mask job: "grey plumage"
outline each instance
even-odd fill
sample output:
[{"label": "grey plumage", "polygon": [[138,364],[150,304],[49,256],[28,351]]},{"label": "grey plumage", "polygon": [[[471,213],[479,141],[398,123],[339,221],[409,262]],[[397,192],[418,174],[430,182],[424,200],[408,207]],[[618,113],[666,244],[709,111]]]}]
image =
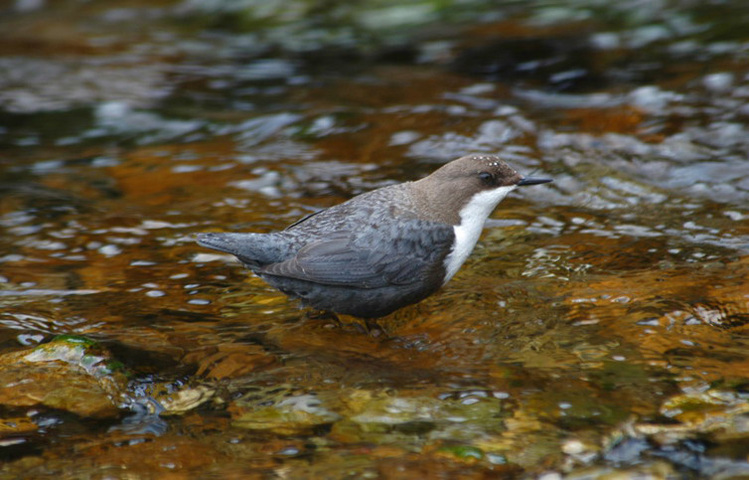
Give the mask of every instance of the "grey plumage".
[{"label": "grey plumage", "polygon": [[[300,299],[305,306],[368,318],[383,316],[406,305],[420,301],[442,286],[438,273],[454,239],[453,228],[446,224],[418,219],[413,206],[404,191],[404,183],[363,194],[347,202],[313,214],[283,231],[266,234],[248,233],[207,233],[198,235],[198,243],[206,247],[233,254],[248,268],[267,282],[288,295]],[[397,210],[380,208],[382,203],[399,199]],[[393,302],[395,292],[400,299]]]},{"label": "grey plumage", "polygon": [[[422,300],[440,288],[446,277],[445,260],[453,250],[456,238],[455,227],[461,220],[460,213],[464,205],[479,191],[517,185],[523,178],[495,156],[470,156],[451,162],[423,180],[390,186],[363,194],[343,203],[308,216],[281,231],[267,234],[249,233],[206,233],[198,235],[198,243],[203,246],[235,255],[244,265],[268,283],[309,307],[368,318],[384,316],[402,307]],[[478,174],[491,172],[493,185]]]}]

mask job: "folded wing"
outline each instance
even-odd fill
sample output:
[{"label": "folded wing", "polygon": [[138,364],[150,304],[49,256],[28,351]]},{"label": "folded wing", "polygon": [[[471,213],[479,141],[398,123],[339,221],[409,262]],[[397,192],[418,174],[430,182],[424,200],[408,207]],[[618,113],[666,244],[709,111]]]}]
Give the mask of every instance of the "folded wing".
[{"label": "folded wing", "polygon": [[405,285],[418,282],[435,269],[443,268],[444,258],[449,252],[454,239],[453,229],[448,225],[418,220],[402,221],[397,224],[364,229],[360,231],[343,231],[312,242],[300,249],[295,256],[285,261],[265,266],[258,273],[268,275],[293,278],[328,285],[347,286],[359,288],[378,288],[394,285]]}]

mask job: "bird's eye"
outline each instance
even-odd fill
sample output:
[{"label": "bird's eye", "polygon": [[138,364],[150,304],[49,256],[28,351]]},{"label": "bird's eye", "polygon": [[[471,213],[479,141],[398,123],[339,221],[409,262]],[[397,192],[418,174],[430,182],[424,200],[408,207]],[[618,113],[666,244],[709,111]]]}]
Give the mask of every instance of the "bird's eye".
[{"label": "bird's eye", "polygon": [[489,185],[493,184],[494,182],[494,178],[492,174],[484,171],[485,172],[480,172],[478,175],[480,179],[484,184]]}]

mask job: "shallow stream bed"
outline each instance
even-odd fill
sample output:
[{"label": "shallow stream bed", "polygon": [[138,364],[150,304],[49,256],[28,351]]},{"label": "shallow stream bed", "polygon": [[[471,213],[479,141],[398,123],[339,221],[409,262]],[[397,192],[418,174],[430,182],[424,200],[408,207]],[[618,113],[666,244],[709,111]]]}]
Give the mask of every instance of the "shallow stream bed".
[{"label": "shallow stream bed", "polygon": [[[746,478],[749,474],[749,23],[749,8],[743,1],[533,1],[347,2],[293,1],[15,1],[0,1],[0,478],[572,478]],[[555,178],[553,184],[515,192],[496,210],[471,258],[439,294],[382,319],[373,331],[351,318],[334,320],[309,313],[241,268],[234,258],[201,248],[193,241],[199,231],[277,231],[300,217],[377,187],[422,177],[451,159],[477,152],[498,154],[523,173]]]}]

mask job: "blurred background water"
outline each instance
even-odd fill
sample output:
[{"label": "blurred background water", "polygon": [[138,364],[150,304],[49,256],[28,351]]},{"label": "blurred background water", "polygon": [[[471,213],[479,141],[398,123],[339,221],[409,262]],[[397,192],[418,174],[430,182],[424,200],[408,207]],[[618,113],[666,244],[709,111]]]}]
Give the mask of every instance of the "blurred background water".
[{"label": "blurred background water", "polygon": [[[743,478],[749,474],[747,321],[749,317],[749,6],[742,1],[638,0],[437,1],[235,0],[0,1],[0,386],[0,473],[10,479],[53,475],[63,478],[487,478]],[[272,231],[316,210],[377,187],[422,177],[449,160],[475,151],[499,154],[521,172],[555,178],[549,186],[513,193],[494,214],[472,258],[439,294],[381,320],[381,335],[367,335],[350,318],[338,323],[314,317],[242,269],[234,259],[197,247],[193,236],[202,231]]]}]

